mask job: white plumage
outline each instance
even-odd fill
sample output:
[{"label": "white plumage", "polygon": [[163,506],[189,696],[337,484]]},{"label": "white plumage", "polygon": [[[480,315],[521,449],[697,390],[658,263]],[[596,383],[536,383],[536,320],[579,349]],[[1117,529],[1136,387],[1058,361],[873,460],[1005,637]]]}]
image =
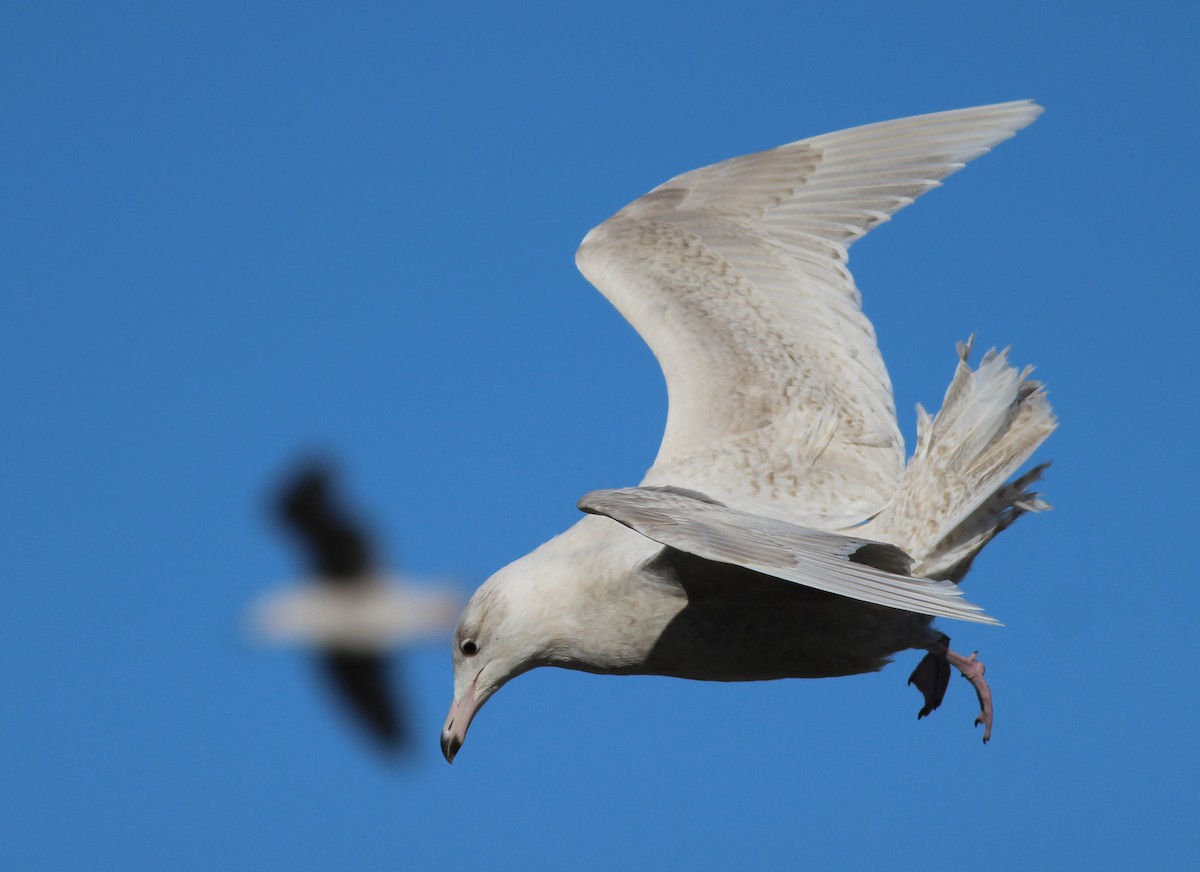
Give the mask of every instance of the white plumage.
[{"label": "white plumage", "polygon": [[595,672],[652,673],[727,680],[851,674],[880,668],[897,651],[914,646],[931,652],[911,679],[926,695],[925,715],[939,704],[951,663],[975,683],[990,730],[991,712],[981,665],[950,652],[930,615],[989,621],[954,588],[982,546],[1023,512],[1045,507],[1028,488],[1042,468],[1004,484],[1056,426],[1043,389],[993,351],[972,371],[966,343],[941,411],[932,419],[919,409],[918,446],[907,466],[887,372],[847,264],[847,249],[857,238],[1038,117],[1040,106],[1020,101],[885,122],[819,136],[685,173],[654,189],[587,234],[576,256],[580,270],[640,333],[659,361],[667,382],[669,410],[662,444],[641,488],[596,492],[580,505],[595,514],[490,578],[461,616],[455,640],[455,698],[442,739],[448,760],[453,757],[477,708],[508,679],[536,665],[557,665]]},{"label": "white plumage", "polygon": [[385,652],[445,636],[463,600],[437,583],[423,583],[407,577],[372,576],[353,586],[330,587],[318,579],[264,595],[254,605],[251,616],[254,627],[264,640],[312,645],[351,651]]}]

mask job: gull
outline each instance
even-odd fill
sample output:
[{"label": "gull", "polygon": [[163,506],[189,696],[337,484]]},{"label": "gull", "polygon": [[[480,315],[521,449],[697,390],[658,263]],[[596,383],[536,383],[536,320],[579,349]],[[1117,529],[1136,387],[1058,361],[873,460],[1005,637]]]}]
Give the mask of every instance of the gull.
[{"label": "gull", "polygon": [[987,542],[1025,513],[1049,508],[1031,489],[1045,465],[1009,480],[1057,425],[1043,387],[993,349],[972,369],[970,340],[957,346],[958,363],[940,411],[933,417],[917,406],[917,445],[907,464],[888,375],[847,263],[848,246],[950,175],[1033,121],[1042,109],[1028,100],[899,119],[823,135],[687,172],[643,195],[586,235],[575,258],[581,272],[635,328],[654,353],[667,381],[669,407],[661,448],[639,486],[590,492],[578,502],[585,515],[571,528],[495,573],[476,591],[458,620],[453,644],[454,698],[440,739],[445,758],[452,763],[478,710],[505,682],[535,667],[553,666],[601,674],[649,674],[718,681],[835,677],[880,670],[897,653],[911,648],[927,652],[909,679],[925,697],[918,718],[940,706],[953,666],[975,686],[986,743],[993,723],[992,697],[977,656],[954,653],[934,617],[999,624],[963,597],[957,585]]},{"label": "gull", "polygon": [[306,463],[288,480],[275,497],[275,513],[308,559],[311,575],[309,583],[264,597],[254,608],[253,618],[263,636],[273,640],[299,642],[317,647],[320,670],[333,690],[383,751],[396,751],[408,746],[411,731],[401,695],[393,692],[388,655],[391,650],[423,637],[449,633],[461,602],[456,595],[428,586],[412,586],[379,570],[367,530],[346,512],[337,497],[331,471],[324,464]]}]

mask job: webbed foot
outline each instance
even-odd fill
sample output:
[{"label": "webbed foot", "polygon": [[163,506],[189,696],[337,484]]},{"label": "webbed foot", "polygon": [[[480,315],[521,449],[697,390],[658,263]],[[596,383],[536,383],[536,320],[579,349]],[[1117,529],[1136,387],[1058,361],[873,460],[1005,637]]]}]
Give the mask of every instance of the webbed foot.
[{"label": "webbed foot", "polygon": [[908,684],[916,686],[924,697],[924,704],[918,714],[918,719],[923,718],[939,707],[942,702],[949,682],[950,668],[947,659],[939,653],[929,652],[923,658],[908,679]]},{"label": "webbed foot", "polygon": [[977,659],[977,651],[966,657],[948,649],[949,638],[942,634],[939,644],[929,650],[908,679],[908,684],[916,686],[924,695],[924,704],[918,714],[918,719],[925,717],[941,705],[949,682],[950,666],[954,666],[974,687],[982,710],[975,722],[976,726],[983,724],[985,728],[983,740],[986,744],[990,738],[993,720],[993,710],[990,689],[984,677],[987,667]]},{"label": "webbed foot", "polygon": [[985,728],[983,739],[984,744],[989,740],[993,722],[993,709],[990,689],[984,678],[986,668],[984,664],[977,660],[977,652],[973,652],[969,657],[964,657],[946,648],[945,653],[945,659],[962,673],[963,677],[967,679],[975,689],[982,711],[975,721],[976,726],[983,724]]}]

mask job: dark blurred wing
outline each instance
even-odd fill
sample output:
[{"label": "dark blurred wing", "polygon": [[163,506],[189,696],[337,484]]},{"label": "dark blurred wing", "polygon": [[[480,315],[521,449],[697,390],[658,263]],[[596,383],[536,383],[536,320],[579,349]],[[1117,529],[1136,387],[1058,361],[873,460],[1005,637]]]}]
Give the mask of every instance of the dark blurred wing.
[{"label": "dark blurred wing", "polygon": [[407,744],[409,737],[407,720],[390,687],[388,661],[380,654],[363,652],[329,651],[320,656],[322,669],[334,690],[376,741],[387,750],[395,750]]},{"label": "dark blurred wing", "polygon": [[901,549],[889,544],[811,529],[776,519],[745,512],[708,500],[700,494],[671,488],[628,488],[589,492],[578,504],[583,511],[607,516],[655,541],[708,560],[730,564],[844,597],[911,612],[984,623],[998,624],[975,605],[965,601],[955,584],[904,575],[911,562]]},{"label": "dark blurred wing", "polygon": [[278,510],[281,518],[303,546],[317,575],[332,581],[355,579],[369,573],[373,561],[365,531],[345,513],[333,498],[329,474],[323,468],[311,467],[304,470],[284,488],[279,497]]}]

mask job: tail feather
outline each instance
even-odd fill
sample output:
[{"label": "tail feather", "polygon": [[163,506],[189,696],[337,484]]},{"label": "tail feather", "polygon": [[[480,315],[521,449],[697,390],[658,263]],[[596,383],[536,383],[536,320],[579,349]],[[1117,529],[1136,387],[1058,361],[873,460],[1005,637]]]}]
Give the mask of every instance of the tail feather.
[{"label": "tail feather", "polygon": [[993,538],[1027,512],[1039,512],[1052,508],[1036,492],[1028,490],[1029,486],[1040,478],[1050,463],[1046,462],[1034,468],[1021,477],[1002,486],[949,534],[940,541],[932,554],[924,559],[920,574],[935,579],[958,582],[967,574],[975,557]]},{"label": "tail feather", "polygon": [[1041,476],[1045,463],[1015,481],[1004,484],[1058,425],[1042,384],[1029,378],[1031,367],[1019,371],[1007,362],[1008,351],[989,350],[974,371],[967,363],[974,338],[958,345],[959,363],[940,410],[934,418],[918,405],[917,447],[907,467],[898,492],[892,502],[863,528],[860,533],[901,545],[914,559],[914,575],[958,581],[987,542],[1026,512],[1050,508],[1027,488]]}]

